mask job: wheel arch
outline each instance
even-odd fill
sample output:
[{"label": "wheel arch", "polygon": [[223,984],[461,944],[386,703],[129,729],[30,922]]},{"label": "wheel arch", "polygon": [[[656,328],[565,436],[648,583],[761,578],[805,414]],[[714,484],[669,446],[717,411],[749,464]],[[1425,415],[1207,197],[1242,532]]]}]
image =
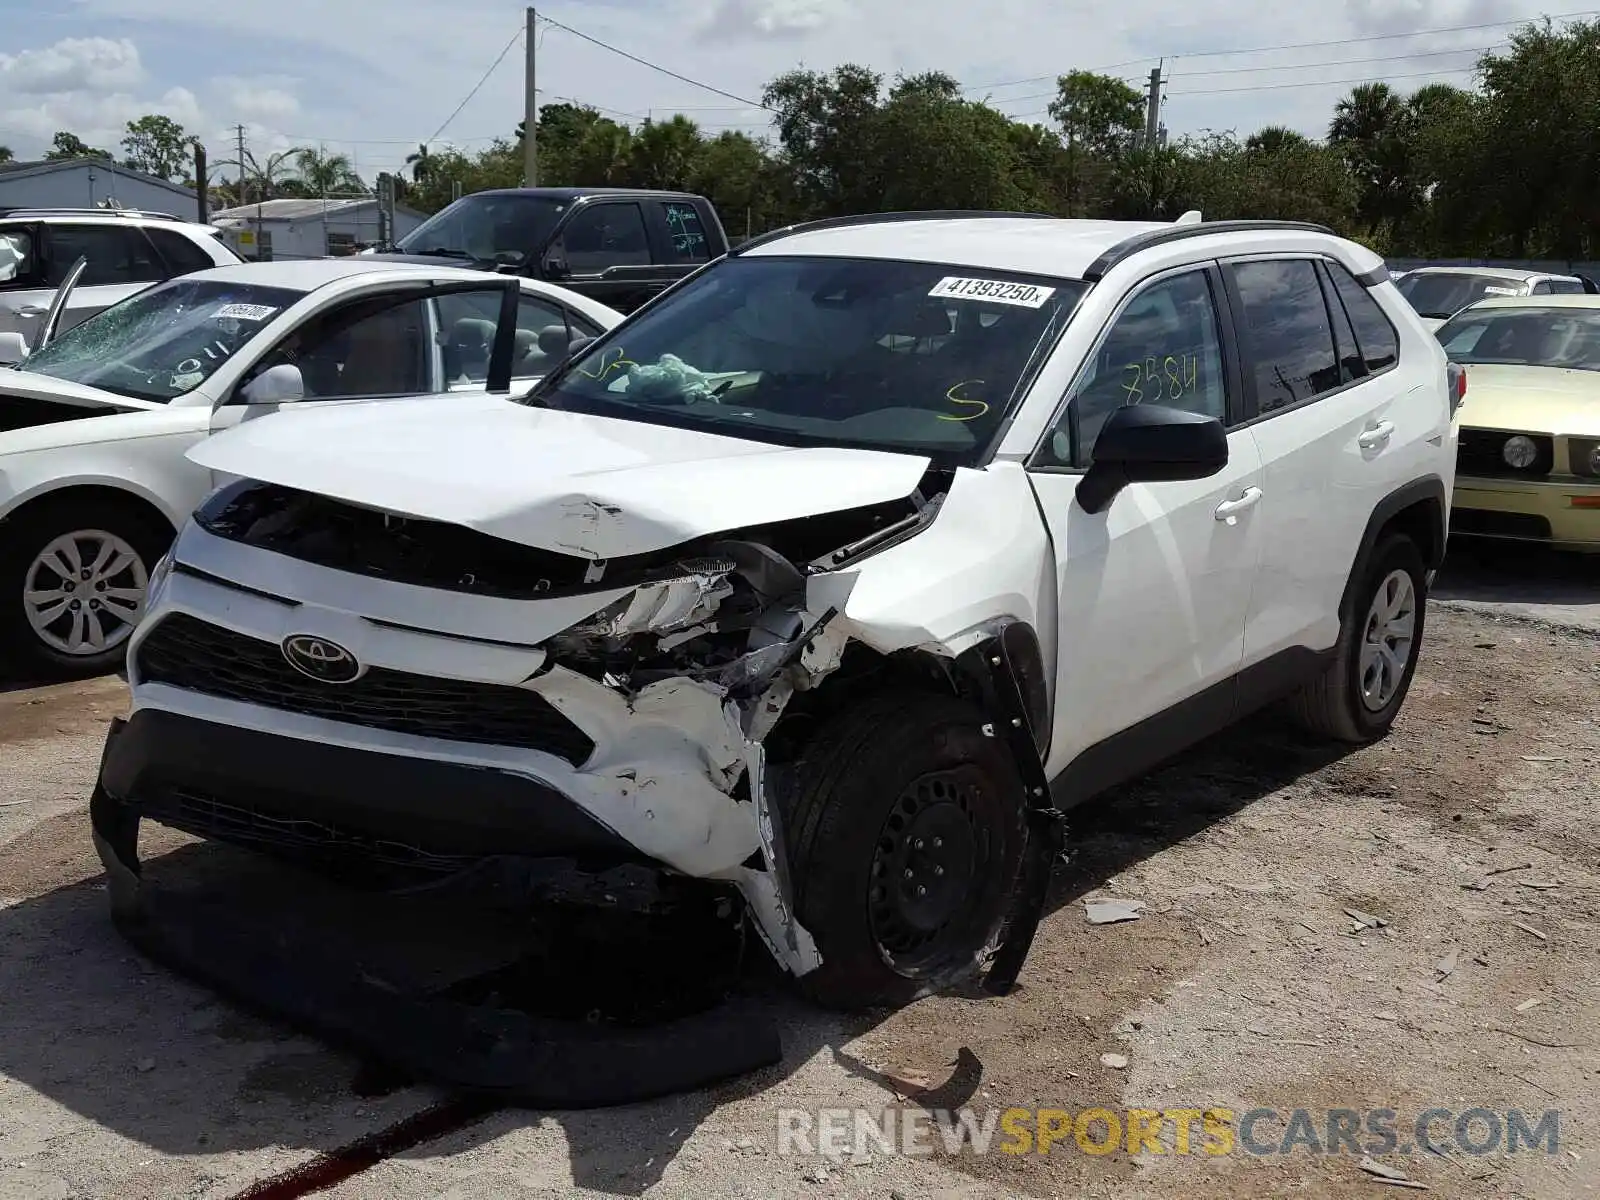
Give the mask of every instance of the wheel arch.
[{"label": "wheel arch", "polygon": [[1416,543],[1429,571],[1436,570],[1442,563],[1446,552],[1448,509],[1445,483],[1438,475],[1429,475],[1412,481],[1392,491],[1375,506],[1368,520],[1341,598],[1340,613],[1342,620],[1349,614],[1356,587],[1365,576],[1377,546],[1388,532],[1402,532]]},{"label": "wheel arch", "polygon": [[175,537],[179,524],[154,495],[123,480],[77,479],[70,482],[37,488],[17,499],[0,518],[0,530],[55,507],[70,504],[103,503],[120,507]]}]

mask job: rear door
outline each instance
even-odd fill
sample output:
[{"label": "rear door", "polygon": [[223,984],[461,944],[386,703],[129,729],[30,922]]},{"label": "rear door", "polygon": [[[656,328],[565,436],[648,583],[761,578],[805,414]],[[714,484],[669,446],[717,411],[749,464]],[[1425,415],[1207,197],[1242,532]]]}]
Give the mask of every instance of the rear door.
[{"label": "rear door", "polygon": [[78,257],[87,258],[87,267],[63,315],[57,333],[65,332],[94,314],[166,278],[168,272],[152,244],[137,227],[106,222],[97,223],[51,222],[44,228],[48,254],[47,286],[57,288]]},{"label": "rear door", "polygon": [[[1245,665],[1300,648],[1323,650],[1337,642],[1341,598],[1371,512],[1394,485],[1393,452],[1401,442],[1406,379],[1398,367],[1398,334],[1364,288],[1342,266],[1309,255],[1234,260],[1224,265],[1228,289],[1239,330],[1248,420],[1263,466],[1262,561],[1245,633]],[[1360,302],[1353,322],[1340,290]]]}]

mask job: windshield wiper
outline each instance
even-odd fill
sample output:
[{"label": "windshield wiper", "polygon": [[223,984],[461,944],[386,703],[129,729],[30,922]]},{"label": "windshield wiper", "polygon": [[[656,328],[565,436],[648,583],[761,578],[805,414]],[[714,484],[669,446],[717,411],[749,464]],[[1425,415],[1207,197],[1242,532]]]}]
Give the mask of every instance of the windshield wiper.
[{"label": "windshield wiper", "polygon": [[474,259],[473,255],[461,250],[439,247],[417,250],[407,250],[401,249],[399,252],[419,256],[433,256],[464,259]]}]

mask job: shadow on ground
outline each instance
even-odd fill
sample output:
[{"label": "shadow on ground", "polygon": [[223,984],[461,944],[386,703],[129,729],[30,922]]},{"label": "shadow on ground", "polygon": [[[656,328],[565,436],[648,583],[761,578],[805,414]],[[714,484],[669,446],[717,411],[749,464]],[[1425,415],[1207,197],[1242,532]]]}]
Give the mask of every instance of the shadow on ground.
[{"label": "shadow on ground", "polygon": [[1541,546],[1456,539],[1451,542],[1445,564],[1430,594],[1437,599],[1489,603],[1518,604],[1592,610],[1600,623],[1600,555],[1553,551]]},{"label": "shadow on ground", "polygon": [[[84,880],[0,909],[0,1076],[22,1083],[67,1111],[51,1110],[56,1134],[98,1126],[70,1143],[74,1156],[91,1151],[85,1139],[117,1135],[171,1156],[283,1148],[304,1153],[329,1152],[436,1101],[425,1089],[403,1088],[383,1096],[362,1064],[266,1019],[250,1016],[145,961],[113,931],[82,813],[68,814],[83,842]],[[1077,853],[1054,882],[1051,907],[1062,906],[1137,862],[1204,830],[1260,797],[1337,758],[1340,751],[1307,743],[1270,719],[1253,723],[1073,814],[1071,839]],[[620,1109],[542,1115],[564,1127],[575,1183],[614,1194],[637,1195],[656,1182],[692,1132],[725,1102],[762,1093],[825,1051],[845,1070],[881,1084],[883,1078],[841,1049],[883,1019],[822,1014],[765,971],[757,968],[738,1001],[770,1013],[783,1032],[784,1059],[777,1067],[693,1093]],[[245,855],[224,847],[189,844],[147,863],[154,879],[226,872]],[[953,1075],[929,1099],[939,1105],[959,1105],[976,1093],[983,1077],[982,1044],[964,1051]],[[470,1149],[540,1116],[508,1111],[450,1137],[452,1150]],[[0,852],[0,878],[11,878],[6,857],[29,853],[26,838]],[[1009,1001],[970,989],[961,1002],[1003,1007]],[[126,1194],[115,1178],[91,1188]],[[16,1108],[0,1122],[17,1134]],[[41,1127],[30,1135],[48,1142],[53,1130]],[[129,1156],[110,1150],[109,1165]],[[284,889],[300,887],[291,874]]]}]

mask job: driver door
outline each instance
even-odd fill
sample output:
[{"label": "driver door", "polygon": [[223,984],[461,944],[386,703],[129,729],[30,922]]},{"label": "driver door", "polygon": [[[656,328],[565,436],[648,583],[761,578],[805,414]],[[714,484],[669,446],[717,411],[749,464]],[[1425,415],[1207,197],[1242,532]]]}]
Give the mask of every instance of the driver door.
[{"label": "driver door", "polygon": [[[435,319],[433,300],[468,293],[496,300],[494,330],[485,367],[484,392],[509,394],[521,291],[517,280],[488,278],[483,281],[389,285],[341,298],[328,307],[311,314],[262,353],[221,397],[212,414],[211,429],[213,433],[279,411],[287,405],[346,403],[414,398],[445,393],[443,332]],[[288,365],[300,370],[301,396],[262,403],[251,402],[248,385],[271,367]]]},{"label": "driver door", "polygon": [[[1058,602],[1054,723],[1047,769],[1053,778],[1070,767],[1067,783],[1072,799],[1101,790],[1175,748],[1197,724],[1226,724],[1233,711],[1235,678],[1242,663],[1246,622],[1261,551],[1261,538],[1250,508],[1261,493],[1262,464],[1249,428],[1231,429],[1241,414],[1237,357],[1223,335],[1221,282],[1214,267],[1197,265],[1145,281],[1124,300],[1027,469],[1054,547]],[[1229,427],[1229,462],[1219,474],[1200,480],[1129,484],[1102,513],[1090,514],[1074,499],[1078,484],[1093,461],[1094,441],[1110,412],[1140,402],[1215,416]]]}]

